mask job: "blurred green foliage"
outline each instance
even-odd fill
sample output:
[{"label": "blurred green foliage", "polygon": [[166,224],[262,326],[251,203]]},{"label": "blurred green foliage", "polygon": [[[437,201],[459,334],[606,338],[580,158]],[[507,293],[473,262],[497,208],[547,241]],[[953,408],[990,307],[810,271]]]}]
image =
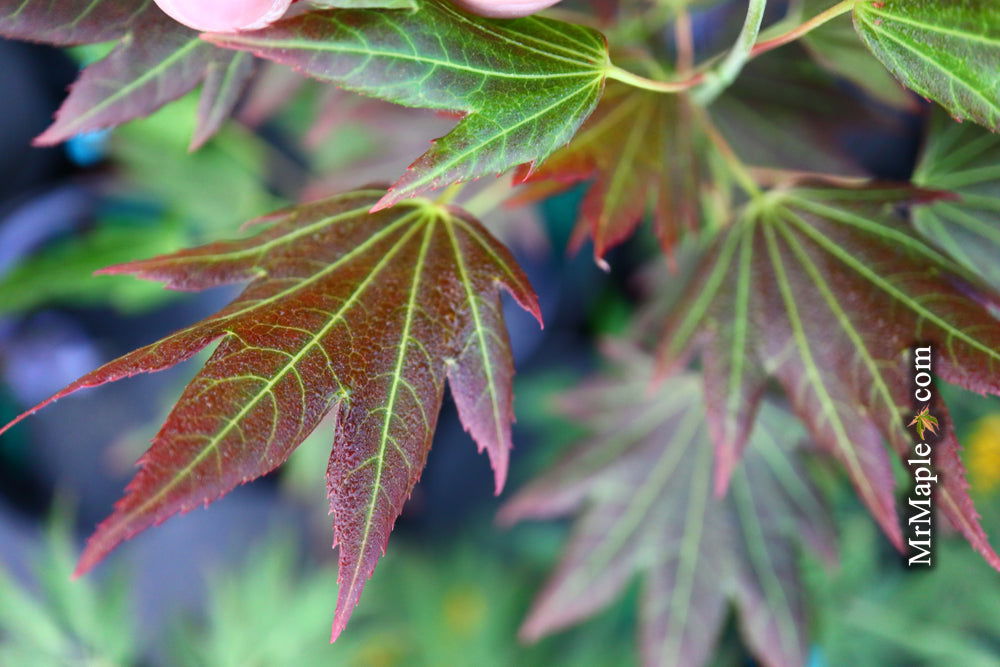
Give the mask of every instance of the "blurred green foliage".
[{"label": "blurred green foliage", "polygon": [[[97,584],[90,580],[70,581],[74,550],[64,521],[55,524],[33,570],[38,588],[17,581],[0,569],[0,665],[125,665],[153,663],[199,666],[346,665],[371,667],[401,665],[593,665],[632,664],[635,660],[626,612],[607,614],[581,628],[528,647],[514,641],[519,622],[545,568],[547,559],[520,554],[508,545],[488,549],[467,545],[426,549],[398,543],[375,576],[348,633],[333,646],[328,643],[329,624],[336,587],[336,566],[332,557],[322,564],[311,563],[300,551],[299,540],[288,535],[273,535],[247,554],[244,566],[210,576],[204,615],[175,617],[172,632],[138,632],[124,572],[116,571]],[[543,545],[553,559],[559,542],[551,531],[526,530],[513,543]]]},{"label": "blurred green foliage", "polygon": [[121,127],[112,136],[108,150],[119,176],[106,187],[108,195],[92,225],[47,243],[0,278],[0,315],[13,314],[52,304],[81,306],[108,305],[125,313],[146,310],[159,306],[173,295],[157,284],[125,276],[92,277],[93,272],[109,265],[171,252],[187,246],[235,234],[241,224],[281,206],[285,201],[267,188],[269,165],[274,165],[275,152],[260,137],[236,124],[228,124],[207,146],[189,155],[188,146],[194,123],[197,99],[190,95],[150,116]]},{"label": "blurred green foliage", "polygon": [[139,652],[135,642],[124,573],[116,572],[100,584],[89,581],[73,581],[69,578],[75,563],[75,548],[64,516],[57,516],[51,521],[44,546],[37,552],[34,562],[34,590],[13,578],[0,562],[0,665],[31,665],[39,667],[74,665],[98,666],[135,664]]}]

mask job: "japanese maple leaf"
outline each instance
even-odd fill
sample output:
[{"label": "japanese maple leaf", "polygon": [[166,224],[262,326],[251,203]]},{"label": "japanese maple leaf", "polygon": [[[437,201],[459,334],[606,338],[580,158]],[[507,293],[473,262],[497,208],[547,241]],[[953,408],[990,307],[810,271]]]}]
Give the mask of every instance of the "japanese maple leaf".
[{"label": "japanese maple leaf", "polygon": [[1000,131],[1000,79],[996,75],[996,65],[1000,58],[1000,15],[994,0],[965,0],[961,2],[896,0],[859,0],[853,4],[854,26],[861,38],[877,58],[906,86],[924,97],[938,102],[957,120],[970,119],[994,131]]},{"label": "japanese maple leaf", "polygon": [[936,435],[939,424],[937,418],[929,414],[929,405],[926,405],[908,424],[908,426],[915,426],[920,438],[924,439],[925,431],[929,431]]},{"label": "japanese maple leaf", "polygon": [[588,237],[593,239],[595,257],[600,260],[610,248],[628,239],[648,211],[652,212],[655,230],[664,249],[670,252],[682,228],[694,228],[698,221],[698,169],[690,111],[684,98],[654,93],[611,81],[593,115],[586,121],[573,141],[535,170],[530,165],[520,168],[518,179],[527,184],[518,198],[522,201],[541,199],[581,181],[594,180],[581,207],[580,218],[571,240],[571,250],[577,250]]},{"label": "japanese maple leaf", "polygon": [[185,390],[140,463],[140,470],[110,517],[99,526],[82,554],[77,573],[85,573],[122,541],[171,516],[209,502],[279,466],[332,409],[338,415],[327,479],[340,561],[340,591],[333,632],[334,639],[344,627],[425,464],[447,378],[462,421],[493,464],[498,492],[505,482],[510,444],[512,362],[500,305],[499,288],[507,289],[522,306],[540,318],[535,293],[507,250],[465,212],[416,199],[373,215],[367,212],[386,192],[371,188],[271,215],[267,229],[246,240],[220,243],[106,269],[105,274],[127,273],[162,282],[176,290],[200,290],[231,283],[250,282],[243,294],[216,314],[87,374],[17,420],[74,391],[142,373],[167,369],[219,340],[212,357]]},{"label": "japanese maple leaf", "polygon": [[711,484],[711,447],[700,383],[695,376],[677,376],[649,395],[651,359],[639,356],[617,367],[614,374],[591,380],[564,400],[568,415],[591,428],[593,434],[543,477],[530,484],[502,509],[501,519],[508,522],[581,513],[561,563],[536,602],[522,628],[522,635],[531,640],[586,619],[624,593],[635,576],[642,577],[639,638],[643,664],[698,666],[708,661],[726,617],[729,600],[737,606],[743,638],[765,665],[804,665],[809,655],[803,584],[796,564],[802,539],[832,559],[832,536],[826,512],[803,467],[797,447],[804,436],[792,417],[772,404],[765,404],[746,455],[726,499],[715,497]]},{"label": "japanese maple leaf", "polygon": [[538,163],[568,142],[599,101],[610,61],[603,35],[589,28],[536,17],[508,20],[487,19],[468,14],[445,0],[422,0],[417,11],[337,10],[314,12],[285,20],[260,31],[205,36],[212,44],[245,51],[292,67],[305,74],[351,90],[402,105],[456,113],[463,116],[458,125],[415,162],[376,207],[380,209],[424,191],[501,172],[524,163]]},{"label": "japanese maple leaf", "polygon": [[203,84],[197,126],[192,148],[200,146],[219,129],[235,107],[253,72],[253,57],[216,48],[200,40],[197,32],[188,29],[166,16],[149,0],[138,2],[127,0],[61,0],[57,3],[41,0],[0,0],[0,36],[59,45],[87,44],[115,40],[120,41],[109,55],[86,68],[71,89],[69,96],[57,113],[55,123],[34,141],[40,145],[53,145],[81,133],[114,126],[126,121],[147,115]]},{"label": "japanese maple leaf", "polygon": [[[715,488],[724,490],[749,435],[768,377],[777,379],[816,442],[843,462],[861,497],[894,545],[902,547],[902,536],[896,516],[891,464],[882,440],[903,457],[909,453],[911,439],[903,424],[912,414],[908,354],[917,344],[934,346],[937,377],[976,392],[1000,394],[1000,324],[986,306],[999,298],[973,275],[918,237],[898,209],[920,193],[906,188],[892,190],[878,187],[840,188],[818,183],[770,193],[754,203],[717,239],[669,317],[659,353],[661,370],[668,373],[695,350],[701,350],[709,425],[717,451]],[[943,403],[935,402],[933,410],[941,422],[942,440],[936,448],[936,465],[941,478],[938,506],[989,563],[1000,569],[1000,561],[983,532],[968,492],[956,437]]]}]

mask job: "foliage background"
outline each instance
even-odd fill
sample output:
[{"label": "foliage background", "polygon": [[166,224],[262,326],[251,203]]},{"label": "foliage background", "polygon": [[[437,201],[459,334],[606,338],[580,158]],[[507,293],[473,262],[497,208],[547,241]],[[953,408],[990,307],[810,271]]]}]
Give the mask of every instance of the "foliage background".
[{"label": "foliage background", "polygon": [[[77,664],[614,665],[634,663],[634,591],[591,622],[528,647],[515,642],[516,629],[562,546],[567,526],[553,523],[502,530],[491,525],[497,507],[486,462],[474,454],[449,404],[427,470],[350,630],[334,647],[325,643],[336,583],[320,474],[329,444],[313,437],[282,472],[242,489],[205,512],[195,512],[139,537],[83,582],[67,580],[82,537],[112,504],[160,417],[193,368],[145,377],[68,400],[0,440],[0,664]],[[196,101],[192,96],[108,135],[90,135],[57,149],[27,149],[30,138],[43,129],[77,66],[100,52],[82,48],[69,56],[42,47],[0,42],[0,93],[6,101],[0,123],[0,423],[99,363],[214,310],[228,299],[226,292],[183,298],[131,278],[89,278],[94,268],[229,235],[237,224],[306,192],[317,193],[403,170],[407,154],[385,154],[380,128],[361,122],[370,105],[306,84],[274,118],[246,101],[241,124],[231,124],[201,152],[187,154]],[[954,664],[989,665],[1000,663],[1000,578],[960,540],[941,539],[934,571],[906,571],[840,476],[822,478],[840,533],[840,568],[807,559],[816,665]],[[554,459],[576,433],[550,410],[551,397],[599,365],[595,343],[624,329],[640,287],[626,279],[656,250],[648,233],[609,254],[610,275],[597,270],[586,251],[569,258],[563,254],[582,194],[579,188],[544,202],[533,225],[523,212],[497,229],[513,246],[547,308],[544,335],[519,313],[508,313],[518,365],[515,486]],[[891,111],[856,85],[840,82],[847,104],[876,108],[888,124],[872,129],[862,116],[811,130],[884,177],[907,176],[927,110]],[[988,534],[1000,535],[1000,405],[956,391],[949,396]],[[730,620],[717,652],[717,665],[746,664],[750,660]],[[427,115],[418,122],[431,126],[442,121]],[[716,18],[729,16],[721,3]]]}]

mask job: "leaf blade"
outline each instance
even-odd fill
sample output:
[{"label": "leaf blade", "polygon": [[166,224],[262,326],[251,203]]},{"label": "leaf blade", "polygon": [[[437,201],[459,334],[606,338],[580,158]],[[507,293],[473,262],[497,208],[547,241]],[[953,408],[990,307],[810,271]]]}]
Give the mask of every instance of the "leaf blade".
[{"label": "leaf blade", "polygon": [[[332,635],[342,631],[425,464],[447,380],[460,404],[475,406],[459,415],[479,446],[489,451],[499,488],[504,480],[509,442],[511,365],[489,378],[483,358],[510,363],[509,341],[501,317],[478,318],[474,306],[498,304],[501,287],[538,317],[538,303],[529,283],[508,252],[468,215],[424,200],[411,200],[387,212],[367,213],[385,190],[362,190],[269,215],[269,226],[246,240],[213,244],[105,270],[162,281],[174,289],[201,290],[224,284],[250,282],[238,298],[214,315],[90,373],[16,420],[80,389],[174,366],[219,339],[219,347],[184,392],[140,464],[140,470],[110,517],[98,527],[81,557],[78,574],[86,572],[122,541],[177,513],[208,502],[280,465],[332,409],[338,410],[327,480],[340,556],[340,591]],[[487,350],[474,348],[471,362],[463,357],[478,329],[489,341]],[[484,404],[465,393],[490,386],[497,396]],[[451,375],[453,363],[462,367],[459,381]]]},{"label": "leaf blade", "polygon": [[426,190],[506,170],[519,164],[539,162],[569,140],[597,103],[604,85],[604,74],[609,62],[603,36],[589,29],[540,18],[500,21],[473,17],[441,0],[425,0],[415,12],[356,10],[316,12],[282,22],[258,32],[206,36],[213,44],[246,51],[293,67],[306,74],[361,93],[408,106],[456,112],[465,115],[451,133],[439,139],[412,165],[376,208],[383,208]]},{"label": "leaf blade", "polygon": [[[741,617],[741,631],[756,654],[777,664],[800,665],[807,653],[801,585],[795,566],[797,530],[830,533],[829,521],[794,452],[801,439],[788,431],[790,418],[771,406],[765,408],[739,477],[760,494],[749,502],[738,493],[721,500],[712,493],[704,398],[696,376],[676,376],[654,392],[648,392],[650,361],[640,356],[617,363],[611,376],[593,378],[567,397],[575,414],[579,409],[594,432],[593,439],[518,494],[501,512],[505,521],[549,515],[550,498],[570,492],[581,511],[562,560],[522,625],[522,635],[532,640],[590,616],[621,594],[634,576],[644,579],[640,606],[640,642],[644,664],[701,664],[707,660],[724,620],[728,600],[733,598],[741,612],[756,613],[756,620]],[[630,406],[660,417],[653,428],[629,432],[635,415],[622,411],[618,398],[632,397]],[[603,444],[614,448],[611,466],[587,461]],[[782,480],[785,466],[793,470],[794,491]],[[765,536],[771,552],[758,554],[761,534]],[[781,640],[782,628],[790,628],[791,639]],[[787,613],[776,611],[784,595]],[[783,435],[780,444],[772,439],[775,432]],[[808,502],[800,502],[803,488]]]},{"label": "leaf blade", "polygon": [[13,39],[33,41],[62,46],[94,43],[122,38],[139,18],[158,12],[151,0],[143,0],[137,3],[129,0],[67,0],[54,7],[54,3],[37,0],[0,0],[0,36]]},{"label": "leaf blade", "polygon": [[1000,20],[992,3],[987,0],[974,0],[960,3],[930,2],[915,3],[904,0],[887,0],[876,2],[866,0],[854,4],[855,27],[868,46],[887,68],[909,88],[943,105],[951,114],[960,119],[968,118],[995,131],[1000,130],[1000,85],[995,76],[995,64],[1000,58]]},{"label": "leaf blade", "polygon": [[55,122],[34,140],[35,145],[44,146],[55,145],[75,135],[114,126],[126,121],[146,115],[189,92],[201,82],[216,56],[215,49],[198,38],[198,34],[161,15],[140,22],[107,57],[86,68],[71,88],[70,94],[56,114]]},{"label": "leaf blade", "polygon": [[[660,367],[669,370],[694,349],[702,349],[707,382],[712,381],[717,331],[749,330],[747,351],[743,362],[761,377],[776,377],[815,441],[843,462],[871,512],[895,546],[903,545],[892,493],[893,477],[883,440],[900,456],[909,454],[910,436],[903,425],[913,415],[904,357],[913,346],[931,344],[938,353],[934,372],[941,378],[977,392],[998,393],[995,370],[1000,362],[1000,325],[983,304],[995,302],[995,296],[963,267],[913,234],[896,209],[908,198],[920,200],[926,193],[874,186],[854,188],[806,186],[791,190],[754,210],[717,240],[701,270],[669,317],[660,352]],[[945,510],[972,545],[996,568],[1000,564],[978,522],[960,467],[954,464],[940,491],[947,498]],[[734,322],[733,297],[747,281],[739,277],[738,240],[748,233],[754,236],[751,288],[755,306],[742,325]],[[725,415],[709,410],[710,419],[721,423],[711,430],[720,461],[731,461],[731,442],[725,439]],[[941,436],[950,444],[955,436],[944,423]],[[944,406],[934,406],[934,413],[944,413]]]}]

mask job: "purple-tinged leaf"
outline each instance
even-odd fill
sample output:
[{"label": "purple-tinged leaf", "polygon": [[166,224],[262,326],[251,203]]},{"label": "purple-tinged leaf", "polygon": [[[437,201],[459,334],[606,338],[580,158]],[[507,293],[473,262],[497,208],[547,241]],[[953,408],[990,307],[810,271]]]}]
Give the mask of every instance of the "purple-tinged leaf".
[{"label": "purple-tinged leaf", "polygon": [[213,60],[207,67],[199,103],[197,127],[191,145],[191,150],[196,150],[218,132],[233,113],[254,73],[254,58],[247,53],[227,53],[217,49]]},{"label": "purple-tinged leaf", "polygon": [[595,257],[600,261],[609,249],[630,237],[648,211],[652,213],[655,231],[665,252],[670,253],[683,230],[696,228],[700,211],[698,185],[700,165],[696,155],[694,125],[686,102],[675,97],[636,89],[617,82],[610,83],[594,113],[584,124],[572,142],[558,151],[537,169],[521,168],[520,177],[526,184],[520,196],[521,202],[542,199],[582,181],[593,181],[581,207],[580,218],[571,240],[571,249],[578,249],[588,237],[593,240]]},{"label": "purple-tinged leaf", "polygon": [[56,122],[34,141],[38,145],[53,145],[81,133],[109,127],[146,115],[195,88],[205,77],[210,68],[232,58],[199,39],[197,34],[161,14],[151,16],[137,25],[107,57],[87,67],[72,87],[70,95],[56,114]]},{"label": "purple-tinged leaf", "polygon": [[0,37],[64,46],[94,43],[119,39],[129,32],[140,18],[160,14],[151,0],[0,0]]},{"label": "purple-tinged leaf", "polygon": [[644,665],[702,665],[709,659],[731,599],[738,608],[742,634],[751,648],[767,665],[804,665],[808,651],[803,591],[795,562],[801,539],[830,555],[832,539],[826,512],[795,451],[803,436],[789,415],[769,404],[764,405],[745,458],[725,500],[711,492],[711,451],[701,391],[696,377],[676,376],[649,395],[650,360],[639,358],[620,366],[616,376],[594,379],[565,399],[574,418],[584,413],[595,434],[539,480],[520,492],[500,513],[503,521],[553,517],[579,508],[582,513],[560,566],[534,605],[521,633],[532,640],[587,618],[622,594],[634,576],[643,577],[640,607],[640,642]]},{"label": "purple-tinged leaf", "polygon": [[[717,483],[721,488],[732,465],[732,426],[748,430],[753,417],[749,409],[765,377],[776,378],[816,442],[844,464],[860,495],[892,543],[902,548],[902,535],[896,515],[891,463],[883,442],[903,457],[909,454],[912,438],[904,426],[914,413],[907,354],[917,344],[934,346],[936,376],[976,392],[1000,393],[1000,324],[983,303],[996,303],[997,296],[962,267],[919,238],[897,210],[909,201],[927,194],[909,188],[840,188],[820,185],[770,193],[722,233],[670,317],[660,350],[661,366],[666,372],[695,349],[702,349],[706,368],[706,399],[718,448]],[[1000,569],[1000,559],[990,547],[969,499],[960,464],[956,456],[940,485],[941,509],[991,565]],[[955,443],[950,425],[941,425],[945,442]],[[930,411],[941,416],[945,406],[936,404]],[[721,413],[713,405],[731,406]]]},{"label": "purple-tinged leaf", "polygon": [[99,526],[81,557],[77,573],[87,572],[122,541],[179,512],[188,511],[278,467],[332,409],[338,411],[328,478],[340,563],[340,589],[333,638],[343,630],[386,544],[394,523],[423,470],[448,379],[464,424],[492,461],[499,490],[506,474],[510,441],[512,360],[500,308],[500,289],[507,289],[523,307],[540,318],[535,294],[508,251],[468,214],[418,199],[376,214],[367,213],[386,191],[365,189],[269,216],[270,227],[247,240],[215,244],[105,270],[161,281],[174,290],[202,290],[231,283],[250,282],[240,297],[216,314],[88,374],[20,418],[80,389],[171,367],[219,340],[213,355],[184,392],[140,463],[140,470],[112,515]]}]

